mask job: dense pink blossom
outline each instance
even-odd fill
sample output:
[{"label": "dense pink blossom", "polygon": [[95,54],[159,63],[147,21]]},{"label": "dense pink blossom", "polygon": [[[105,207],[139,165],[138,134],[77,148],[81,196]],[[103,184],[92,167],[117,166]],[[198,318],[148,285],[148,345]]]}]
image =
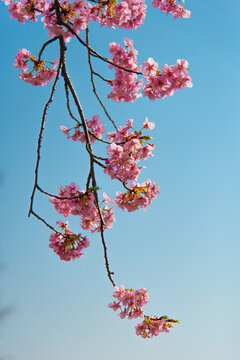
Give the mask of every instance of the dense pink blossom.
[{"label": "dense pink blossom", "polygon": [[135,72],[140,72],[142,67],[137,65],[137,57],[138,51],[133,48],[133,41],[125,38],[124,42],[126,46],[126,50],[122,47],[114,42],[109,44],[109,50],[113,55],[112,59],[108,59],[114,64],[116,64],[126,69],[134,71],[134,72],[129,72],[109,64],[109,68],[114,68],[115,72],[115,79],[110,82],[110,84],[113,90],[108,96],[117,102],[123,101],[126,102],[130,102],[134,101],[141,96],[140,92],[139,92],[142,87],[143,80],[137,80],[137,75]]},{"label": "dense pink blossom", "polygon": [[154,336],[158,336],[161,332],[169,333],[172,327],[173,327],[172,323],[178,323],[178,320],[168,319],[166,315],[159,318],[158,318],[154,316],[150,317],[146,315],[144,321],[139,324],[135,326],[136,332],[137,335],[142,337],[143,338],[150,338]]},{"label": "dense pink blossom", "polygon": [[59,256],[61,260],[68,261],[78,258],[82,257],[85,253],[82,252],[83,249],[89,247],[89,243],[88,239],[84,236],[84,238],[80,233],[77,235],[72,233],[68,228],[68,222],[64,223],[62,221],[58,221],[57,226],[64,230],[64,233],[62,234],[54,232],[50,235],[49,241],[50,241],[49,247],[53,249],[55,253]]},{"label": "dense pink blossom", "polygon": [[144,315],[142,308],[143,305],[147,304],[149,298],[148,293],[147,295],[148,290],[143,288],[138,290],[129,289],[125,289],[123,285],[119,287],[115,286],[114,289],[113,297],[117,299],[117,303],[115,300],[107,306],[115,311],[120,310],[119,315],[121,319],[128,317],[128,319],[131,319],[139,317],[143,317]]},{"label": "dense pink blossom", "polygon": [[[143,166],[137,166],[139,161],[145,160],[149,157],[153,156],[152,152],[155,146],[154,144],[150,144],[149,141],[152,137],[142,135],[142,130],[138,131],[134,130],[132,126],[133,120],[129,118],[126,122],[126,126],[119,126],[117,132],[112,132],[107,134],[107,137],[113,142],[108,146],[107,155],[110,157],[105,161],[106,167],[104,171],[107,174],[113,179],[118,179],[125,183],[132,180],[136,180]],[[154,128],[154,123],[148,123],[147,118],[144,122],[143,128],[150,129]],[[148,127],[147,124],[151,124]],[[129,131],[131,129],[134,131]]]},{"label": "dense pink blossom", "polygon": [[170,12],[174,17],[174,19],[178,18],[179,17],[185,18],[189,18],[191,13],[189,10],[184,9],[181,3],[182,2],[184,2],[184,0],[153,0],[152,2],[152,6],[159,9],[159,10],[167,13],[167,16]]},{"label": "dense pink blossom", "polygon": [[[102,133],[104,133],[105,129],[103,125],[99,120],[99,115],[94,115],[91,120],[87,121],[87,125],[91,133],[89,134],[90,140],[92,143],[96,143],[96,138],[101,139],[102,137]],[[77,141],[86,142],[86,139],[84,131],[80,130],[80,125],[78,125],[74,127],[74,131],[73,135],[70,136],[70,133],[71,129],[67,129],[65,126],[61,126],[60,128],[65,135],[67,135],[68,140],[69,139],[71,138],[73,141]]]},{"label": "dense pink blossom", "polygon": [[[84,0],[76,0],[70,3],[68,0],[60,1],[61,9],[60,8],[61,13],[61,17],[64,22],[72,25],[72,29],[77,33],[81,30],[87,29],[88,20],[89,21],[88,17],[90,10],[89,4]],[[69,30],[57,24],[57,17],[56,13],[51,10],[54,8],[54,1],[51,0],[47,7],[43,12],[43,16],[42,20],[45,26],[48,30],[48,36],[62,36],[67,43],[74,35]]]},{"label": "dense pink blossom", "polygon": [[37,20],[36,15],[40,14],[46,9],[47,5],[46,0],[24,0],[18,1],[8,0],[4,0],[5,4],[9,6],[8,10],[10,14],[10,18],[12,19],[16,18],[20,23],[24,23],[31,20],[35,21]]},{"label": "dense pink blossom", "polygon": [[157,194],[160,193],[159,188],[160,187],[149,179],[148,180],[140,185],[141,184],[136,184],[132,182],[128,187],[131,189],[126,192],[127,193],[117,192],[116,194],[115,203],[123,210],[127,209],[128,213],[129,212],[135,211],[141,208],[145,209],[152,203],[152,199],[156,198]]},{"label": "dense pink blossom", "polygon": [[[72,182],[71,184],[64,187],[60,186],[60,191],[57,197],[63,197],[68,199],[60,199],[53,197],[50,198],[50,201],[53,205],[56,211],[66,217],[70,215],[79,215],[81,219],[81,226],[84,230],[88,230],[91,232],[100,231],[101,227],[101,221],[98,209],[95,203],[95,197],[93,193],[89,191],[90,192],[79,191],[79,186]],[[113,209],[114,206],[108,207],[109,201],[104,199],[102,208],[100,210],[102,218],[104,223],[102,228],[105,230],[112,227],[113,222],[115,221]]]},{"label": "dense pink blossom", "polygon": [[158,64],[154,62],[153,58],[149,58],[148,61],[142,64],[143,68],[143,74],[146,80],[143,90],[143,95],[148,97],[150,100],[154,100],[157,98],[163,98],[167,96],[171,96],[177,90],[183,89],[186,87],[192,87],[191,78],[188,73],[188,61],[181,59],[182,60],[177,60],[177,64],[169,66],[165,64],[162,68],[161,71],[157,69]]},{"label": "dense pink blossom", "polygon": [[[15,60],[14,67],[19,68],[22,73],[18,77],[28,83],[32,84],[34,86],[44,86],[47,82],[52,80],[56,76],[57,72],[55,69],[58,63],[58,58],[53,62],[48,62],[41,60],[36,59],[35,56],[31,55],[29,51],[25,49],[21,49],[23,50],[18,50],[17,57],[16,55]],[[28,72],[28,66],[29,62],[33,66],[31,71]],[[49,63],[53,66],[51,70],[46,64]]]},{"label": "dense pink blossom", "polygon": [[146,6],[144,0],[128,0],[122,1],[110,0],[104,3],[100,1],[98,5],[94,4],[91,8],[91,16],[88,17],[92,20],[99,21],[103,25],[110,27],[120,27],[126,29],[126,30],[135,29],[141,25],[145,17],[146,11]]}]

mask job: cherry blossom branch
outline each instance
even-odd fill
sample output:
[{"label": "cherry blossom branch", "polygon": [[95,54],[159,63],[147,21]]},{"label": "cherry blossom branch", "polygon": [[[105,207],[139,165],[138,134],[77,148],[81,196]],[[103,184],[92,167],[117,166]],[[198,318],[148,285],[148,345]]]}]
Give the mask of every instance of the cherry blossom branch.
[{"label": "cherry blossom branch", "polygon": [[[96,183],[94,167],[94,162],[101,166],[104,166],[95,159],[92,150],[87,123],[80,103],[71,81],[68,74],[67,69],[65,55],[65,51],[66,49],[63,37],[60,37],[59,40],[60,46],[60,50],[62,62],[62,75],[72,95],[80,117],[82,122],[82,124],[86,139],[86,149],[89,154],[90,160],[90,172],[87,183],[92,179],[92,184],[93,188],[97,188],[97,183]],[[107,253],[107,249],[104,237],[104,228],[103,230],[104,222],[101,213],[98,198],[97,192],[95,189],[94,194],[95,198],[96,206],[98,210],[100,221],[100,228],[102,244],[104,249],[104,253],[105,263],[106,268],[108,277],[113,286],[116,286],[112,278],[113,273],[110,271],[108,258]],[[57,9],[58,6],[58,0],[55,0],[55,5]],[[59,7],[58,12],[60,15]]]}]

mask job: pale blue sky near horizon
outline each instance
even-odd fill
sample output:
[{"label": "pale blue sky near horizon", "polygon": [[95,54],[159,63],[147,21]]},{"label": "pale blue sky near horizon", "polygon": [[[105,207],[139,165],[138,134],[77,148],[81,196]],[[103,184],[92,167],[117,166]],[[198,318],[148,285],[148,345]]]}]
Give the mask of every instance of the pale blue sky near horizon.
[{"label": "pale blue sky near horizon", "polygon": [[[98,234],[88,236],[91,243],[84,257],[71,263],[62,262],[48,247],[49,230],[32,217],[27,219],[30,195],[33,187],[37,140],[43,106],[49,95],[51,84],[37,88],[25,83],[18,78],[18,70],[12,66],[18,49],[25,48],[37,54],[42,42],[49,38],[40,21],[23,25],[10,18],[4,3],[0,3],[1,65],[2,72],[1,99],[1,155],[0,172],[2,176],[0,189],[1,203],[1,226],[0,261],[5,267],[1,273],[0,304],[12,305],[14,310],[0,327],[0,356],[10,360],[114,360],[127,359],[210,360],[239,360],[240,300],[239,274],[240,206],[240,167],[239,62],[240,54],[239,33],[240,1],[207,0],[197,1],[186,0],[186,8],[192,11],[191,19],[174,19],[149,5],[144,25],[133,31],[106,29],[90,23],[90,40],[93,47],[105,56],[109,56],[108,45],[112,40],[123,45],[124,36],[133,39],[140,63],[151,57],[162,66],[166,63],[170,65],[182,58],[189,61],[193,88],[180,91],[165,99],[152,102],[143,97],[132,103],[117,104],[106,98],[111,89],[100,81],[96,81],[101,97],[119,126],[128,118],[134,118],[134,125],[140,128],[146,116],[157,125],[151,134],[156,142],[154,157],[146,161],[138,182],[151,178],[160,185],[160,194],[147,210],[128,214],[116,208],[116,223],[106,234],[110,266],[117,284],[136,289],[143,287],[149,288],[150,301],[145,309],[148,314],[166,314],[181,321],[170,334],[162,334],[154,339],[144,340],[135,335],[134,326],[138,321],[122,320],[106,306],[112,301],[112,288],[106,276],[102,246]],[[46,120],[40,169],[40,184],[50,192],[56,192],[59,185],[66,185],[73,181],[84,187],[88,165],[80,144],[67,141],[59,129],[60,125],[73,126],[66,112],[63,96],[63,85],[60,81]],[[113,131],[92,93],[85,51],[73,38],[68,45],[67,56],[69,71],[87,117],[98,114],[108,130]],[[37,196],[34,206],[37,212],[52,224],[63,218],[55,212],[45,196]],[[106,191],[112,198],[121,188],[119,183],[111,181],[100,171],[96,172],[101,191]],[[58,57],[57,43],[45,51],[52,60]],[[111,77],[112,73],[96,59],[93,66]],[[69,219],[73,231],[80,232],[79,219],[74,217]],[[95,146],[96,151],[104,155],[104,146]]]}]

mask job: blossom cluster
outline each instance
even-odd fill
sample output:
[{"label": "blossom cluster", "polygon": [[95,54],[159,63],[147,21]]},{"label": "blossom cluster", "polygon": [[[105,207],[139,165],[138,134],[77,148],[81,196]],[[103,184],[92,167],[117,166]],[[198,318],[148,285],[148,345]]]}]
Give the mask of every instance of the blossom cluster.
[{"label": "blossom cluster", "polygon": [[[103,125],[99,120],[99,115],[94,115],[91,120],[87,121],[87,125],[89,130],[90,130],[90,134],[89,135],[91,143],[95,143],[97,139],[95,138],[101,139],[102,137],[102,133],[104,133],[105,129]],[[68,139],[72,139],[74,141],[81,141],[82,143],[86,142],[86,137],[84,132],[79,129],[81,125],[78,125],[74,127],[74,131],[73,135],[70,135],[70,133],[71,129],[67,129],[65,126],[61,126],[60,128],[64,134],[66,134]]]},{"label": "blossom cluster", "polygon": [[[119,103],[121,101],[126,102],[134,101],[141,96],[143,95],[139,92],[143,86],[142,94],[151,100],[155,100],[157,98],[163,98],[167,96],[172,96],[176,90],[182,90],[186,87],[192,87],[191,78],[188,73],[188,62],[182,59],[177,61],[177,64],[169,66],[165,64],[160,71],[159,68],[158,63],[149,57],[147,62],[143,62],[142,65],[137,65],[137,52],[133,47],[133,40],[124,38],[124,40],[127,49],[125,49],[118,44],[114,43],[109,43],[110,51],[113,55],[111,62],[133,72],[130,72],[116,67],[110,64],[108,68],[114,68],[115,72],[115,79],[109,82],[113,90],[108,96]],[[137,81],[138,74],[142,74],[146,80],[144,86],[143,85],[143,79]]]},{"label": "blossom cluster", "polygon": [[[79,191],[79,186],[72,182],[71,184],[64,187],[60,186],[60,191],[57,198],[52,196],[49,200],[53,205],[56,211],[66,217],[70,215],[79,215],[81,219],[81,225],[82,229],[91,231],[89,232],[101,231],[101,219],[99,213],[100,210],[103,223],[103,229],[105,230],[112,227],[112,223],[115,221],[113,209],[113,206],[109,207],[109,204],[111,204],[111,200],[104,194],[104,201],[103,199],[104,206],[100,209],[98,209],[95,203],[95,197],[93,193],[89,191],[87,192]],[[58,199],[63,198],[65,199]]]},{"label": "blossom cluster", "polygon": [[192,87],[191,78],[188,74],[188,62],[185,60],[177,60],[177,64],[169,66],[166,63],[159,72],[158,68],[158,64],[151,58],[149,58],[148,61],[142,64],[143,70],[143,74],[146,80],[143,90],[143,95],[148,97],[150,100],[154,100],[157,98],[163,98],[167,96],[171,96],[177,90],[183,89],[186,87]]},{"label": "blossom cluster", "polygon": [[121,27],[126,30],[135,29],[141,25],[145,17],[146,11],[146,6],[144,0],[127,0],[119,2],[115,0],[110,0],[108,1],[99,1],[98,5],[92,5],[91,10],[91,14],[89,17],[93,20],[100,22],[100,24],[104,25],[108,27]]},{"label": "blossom cluster", "polygon": [[156,197],[159,192],[159,186],[149,179],[147,181],[141,184],[132,182],[129,186],[129,190],[125,193],[119,192],[116,193],[115,203],[123,210],[127,210],[128,212],[132,212],[142,208],[145,210],[152,202],[152,199]]},{"label": "blossom cluster", "polygon": [[[141,66],[137,66],[137,57],[138,51],[133,48],[133,40],[125,38],[124,41],[126,48],[125,50],[122,46],[114,42],[109,44],[109,50],[113,55],[112,59],[109,59],[111,62],[124,68],[124,69],[119,68],[110,64],[108,68],[114,68],[115,72],[115,79],[109,83],[113,90],[108,96],[110,98],[118,102],[122,101],[127,102],[132,102],[142,95],[139,92],[143,84],[143,80],[137,80],[137,73],[135,72],[140,72]],[[123,70],[125,69],[130,70],[130,71]]]},{"label": "blossom cluster", "polygon": [[49,247],[52,248],[55,253],[59,256],[61,260],[68,261],[72,260],[82,257],[85,253],[82,252],[82,250],[90,246],[88,239],[84,235],[84,238],[80,233],[77,235],[72,233],[68,228],[68,222],[64,223],[62,221],[58,221],[57,226],[64,230],[64,233],[62,234],[54,232],[50,235],[49,241],[50,241]]},{"label": "blossom cluster", "polygon": [[159,318],[154,316],[148,317],[150,316],[144,316],[145,318],[143,322],[135,326],[136,332],[137,335],[142,337],[143,338],[150,338],[154,336],[158,336],[161,332],[169,333],[172,327],[173,327],[172,323],[180,323],[176,320],[170,319],[169,320],[167,316],[163,316]]},{"label": "blossom cluster", "polygon": [[136,332],[137,335],[143,338],[150,338],[154,336],[158,336],[162,332],[168,333],[171,329],[173,327],[172,323],[180,323],[176,320],[170,319],[166,316],[157,317],[153,316],[150,317],[143,314],[142,306],[147,304],[149,299],[148,290],[144,288],[137,290],[127,289],[122,285],[118,287],[115,285],[113,296],[118,301],[114,301],[109,304],[108,307],[115,311],[120,311],[118,315],[123,319],[127,318],[131,320],[140,317],[144,318],[143,322],[135,326]]},{"label": "blossom cluster", "polygon": [[[84,0],[76,0],[70,3],[68,0],[64,0],[59,2],[61,6],[60,10],[61,16],[62,21],[69,25],[71,24],[72,29],[75,33],[79,33],[80,30],[86,30],[89,19],[88,16],[90,11],[90,7],[88,3]],[[70,30],[66,28],[64,29],[61,25],[57,24],[57,15],[55,11],[54,5],[54,1],[51,0],[44,11],[42,12],[43,16],[42,21],[44,22],[44,26],[48,29],[48,36],[62,36],[67,43],[74,34]]]},{"label": "blossom cluster", "polygon": [[[145,160],[149,157],[153,156],[152,151],[155,145],[148,142],[151,138],[150,136],[146,136],[142,135],[142,131],[128,131],[134,127],[132,127],[133,121],[131,118],[126,121],[126,126],[119,126],[117,132],[112,132],[107,134],[108,139],[112,142],[108,147],[107,153],[109,157],[105,162],[106,166],[104,172],[109,175],[113,179],[118,179],[125,183],[131,180],[136,180],[142,168],[136,164],[141,160]],[[152,129],[155,127],[154,123],[148,121],[147,117],[142,128]]]},{"label": "blossom cluster", "polygon": [[174,16],[174,20],[175,19],[179,17],[185,18],[189,18],[191,13],[190,11],[183,8],[182,3],[185,1],[183,0],[153,0],[152,2],[152,6],[159,9],[159,10],[167,13],[167,15],[170,13]]},{"label": "blossom cluster", "polygon": [[[31,55],[29,51],[25,49],[21,49],[23,50],[18,50],[17,57],[16,55],[15,60],[14,67],[19,68],[22,73],[18,77],[28,83],[32,84],[34,86],[41,86],[45,85],[49,81],[50,81],[56,76],[57,72],[55,69],[58,63],[58,58],[53,62],[47,62],[52,64],[52,69],[49,68],[44,60],[40,59],[36,59],[35,56]],[[28,62],[32,63],[33,67],[31,71],[28,71]]]},{"label": "blossom cluster", "polygon": [[12,19],[16,18],[20,23],[24,23],[31,20],[35,21],[37,20],[36,15],[38,15],[44,12],[47,7],[47,5],[46,0],[23,0],[19,1],[7,0],[2,0],[6,3],[4,4],[9,5],[9,6],[8,10],[10,14],[10,18]]},{"label": "blossom cluster", "polygon": [[115,286],[114,290],[113,297],[119,301],[113,301],[107,306],[115,311],[119,310],[121,311],[119,314],[120,318],[123,319],[126,317],[129,319],[131,319],[144,316],[144,313],[142,309],[143,305],[147,304],[149,298],[148,293],[147,295],[148,290],[143,288],[138,290],[129,289],[125,289],[123,285],[119,286],[120,287]]}]

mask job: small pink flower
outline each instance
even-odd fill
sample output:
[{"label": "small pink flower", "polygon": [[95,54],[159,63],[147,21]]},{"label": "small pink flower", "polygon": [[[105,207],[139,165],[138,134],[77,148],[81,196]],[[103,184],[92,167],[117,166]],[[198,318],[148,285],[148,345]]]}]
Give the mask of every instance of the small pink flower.
[{"label": "small pink flower", "polygon": [[151,122],[149,122],[147,116],[144,122],[144,126],[146,129],[150,129],[151,130],[155,128],[155,123]]}]

